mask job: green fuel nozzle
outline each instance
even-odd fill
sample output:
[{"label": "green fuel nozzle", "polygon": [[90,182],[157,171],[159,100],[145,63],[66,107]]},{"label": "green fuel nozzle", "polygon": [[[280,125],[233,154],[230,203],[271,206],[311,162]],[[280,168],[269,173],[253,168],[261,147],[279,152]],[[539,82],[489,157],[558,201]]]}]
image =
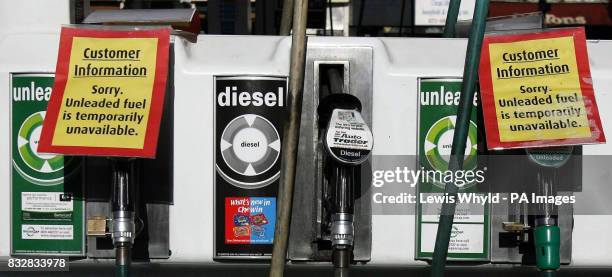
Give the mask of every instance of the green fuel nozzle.
[{"label": "green fuel nozzle", "polygon": [[537,269],[544,271],[555,271],[559,269],[560,265],[560,228],[555,225],[542,225],[540,226],[536,226],[534,230],[534,236],[536,260]]},{"label": "green fuel nozzle", "polygon": [[[560,268],[560,229],[558,225],[558,207],[552,203],[540,203],[535,205],[536,211],[534,224],[533,235],[536,263],[537,268],[541,271],[544,276],[549,276]],[[556,148],[547,148],[545,149],[533,149],[527,150],[530,160],[536,164],[536,182],[537,194],[545,196],[557,196],[558,173],[559,167],[570,157],[564,153],[571,153],[571,148],[564,149]],[[564,159],[551,159],[555,157],[560,157]],[[556,162],[551,164],[551,160]]]}]

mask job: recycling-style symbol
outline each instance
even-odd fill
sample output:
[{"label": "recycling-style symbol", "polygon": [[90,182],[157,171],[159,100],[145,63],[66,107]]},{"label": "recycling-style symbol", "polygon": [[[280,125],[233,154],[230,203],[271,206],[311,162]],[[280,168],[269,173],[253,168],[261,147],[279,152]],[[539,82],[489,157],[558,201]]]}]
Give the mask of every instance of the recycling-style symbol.
[{"label": "recycling-style symbol", "polygon": [[[427,161],[433,169],[441,171],[447,171],[451,152],[453,136],[455,128],[456,116],[447,116],[438,120],[431,126],[426,135],[424,143],[424,150]],[[476,168],[477,164],[476,153],[477,155],[477,126],[474,122],[470,121],[468,136],[466,143],[464,162],[463,166],[464,170],[472,170]],[[440,182],[433,182],[439,186],[444,187],[444,184]]]},{"label": "recycling-style symbol", "polygon": [[18,130],[15,146],[20,159],[13,158],[14,169],[25,179],[35,184],[46,186],[59,184],[63,182],[64,178],[64,170],[65,160],[63,155],[38,153],[38,148],[40,136],[42,131],[42,127],[45,115],[45,111],[41,111],[32,114],[25,119]]},{"label": "recycling-style symbol", "polygon": [[[220,150],[223,160],[229,169],[240,176],[249,177],[257,177],[270,170],[276,163],[279,158],[281,145],[280,136],[273,124],[265,118],[259,115],[253,114],[245,114],[237,117],[230,121],[222,132],[219,144]],[[246,182],[240,178],[234,178],[222,171],[223,178],[236,186],[252,188],[269,184],[271,179],[254,182]]]}]

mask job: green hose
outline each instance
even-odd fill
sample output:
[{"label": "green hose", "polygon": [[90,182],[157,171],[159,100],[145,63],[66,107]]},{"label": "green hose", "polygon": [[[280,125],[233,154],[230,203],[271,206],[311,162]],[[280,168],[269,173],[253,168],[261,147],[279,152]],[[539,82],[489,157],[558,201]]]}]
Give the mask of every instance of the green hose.
[{"label": "green hose", "polygon": [[550,271],[546,270],[548,271],[541,271],[541,277],[555,277],[556,273],[556,271]]},{"label": "green hose", "polygon": [[115,247],[116,253],[115,262],[116,268],[115,277],[130,277],[131,255],[131,245],[128,243],[119,243]]},{"label": "green hose", "polygon": [[[488,0],[476,1],[474,16],[471,28],[470,37],[468,42],[459,107],[456,122],[456,128],[454,133],[450,160],[448,169],[454,172],[463,168],[464,155],[469,127],[472,107],[476,85],[480,55],[485,28],[489,2]],[[432,258],[431,277],[443,277],[445,267],[456,204],[444,202],[442,206],[434,250]],[[456,197],[459,188],[454,183],[448,183],[445,187],[445,191],[448,195]]]},{"label": "green hose", "polygon": [[457,21],[460,8],[461,0],[451,0],[449,4],[443,35],[443,37],[447,38],[451,38],[455,36],[455,28]]},{"label": "green hose", "polygon": [[129,271],[129,265],[117,265],[116,268],[116,272],[115,276],[118,277],[128,277],[130,276]]}]

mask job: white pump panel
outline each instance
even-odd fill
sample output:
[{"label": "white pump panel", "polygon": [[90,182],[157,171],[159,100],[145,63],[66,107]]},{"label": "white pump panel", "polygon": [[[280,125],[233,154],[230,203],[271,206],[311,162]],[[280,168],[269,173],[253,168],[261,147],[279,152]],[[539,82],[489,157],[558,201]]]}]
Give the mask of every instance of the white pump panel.
[{"label": "white pump panel", "polygon": [[[254,75],[287,76],[289,71],[290,38],[261,36],[205,36],[199,36],[196,44],[174,37],[175,60],[174,75],[175,100],[174,120],[174,204],[170,209],[170,247],[172,254],[168,262],[186,262],[213,263],[213,239],[214,117],[214,76],[227,75]],[[417,155],[417,78],[422,77],[462,77],[466,44],[466,39],[399,38],[344,38],[312,37],[308,39],[309,46],[342,47],[369,47],[373,49],[373,67],[372,128],[375,144],[372,153],[374,164],[378,155]],[[23,33],[0,37],[0,87],[5,94],[0,99],[0,110],[9,111],[9,72],[54,72],[59,37],[57,33]],[[427,265],[414,259],[415,215],[374,215],[372,219],[372,251],[370,264]],[[612,266],[607,250],[612,249],[612,238],[605,233],[612,228],[612,216],[586,216],[576,215],[573,233],[572,266]],[[612,41],[593,41],[588,43],[593,81],[602,121],[608,138],[612,138],[612,110],[608,107],[612,100]],[[8,131],[11,123],[7,112],[1,112],[0,118],[0,156],[0,257],[9,256],[9,195],[10,143]],[[600,154],[612,154],[612,144],[584,146],[584,155]],[[608,201],[609,195],[595,193],[584,197],[578,196],[576,205],[590,201]],[[592,176],[584,173],[583,187],[606,176]]]}]

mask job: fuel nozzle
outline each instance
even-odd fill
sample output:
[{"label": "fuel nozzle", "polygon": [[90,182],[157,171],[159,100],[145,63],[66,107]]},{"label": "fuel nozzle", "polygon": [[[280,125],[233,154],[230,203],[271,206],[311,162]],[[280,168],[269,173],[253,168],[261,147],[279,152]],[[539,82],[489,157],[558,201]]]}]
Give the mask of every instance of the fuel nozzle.
[{"label": "fuel nozzle", "polygon": [[[534,235],[536,262],[537,268],[546,276],[552,275],[560,266],[560,229],[558,225],[558,211],[557,206],[553,203],[537,203],[536,208]],[[554,169],[546,168],[538,172],[538,194],[547,197],[552,196],[556,196],[556,190],[554,184]]]},{"label": "fuel nozzle", "polygon": [[332,261],[336,268],[347,268],[351,262],[354,239],[354,214],[355,188],[360,187],[356,183],[358,179],[356,168],[368,158],[373,146],[373,139],[371,131],[361,115],[361,103],[356,97],[349,94],[337,93],[329,95],[322,100],[318,108],[319,124],[320,128],[325,130],[323,140],[326,158],[331,174],[328,179],[330,188],[331,202],[330,212],[331,216],[331,240],[333,252]]},{"label": "fuel nozzle", "polygon": [[[533,207],[535,217],[533,235],[535,247],[536,266],[542,272],[542,276],[553,276],[560,267],[560,229],[558,225],[558,207],[553,203],[545,202],[543,203],[535,203]],[[565,164],[571,157],[574,148],[570,147],[563,147],[536,148],[528,149],[527,153],[530,161],[536,164],[535,169],[535,182],[536,194],[548,198],[553,198],[557,196],[557,188],[559,168]]]},{"label": "fuel nozzle", "polygon": [[131,261],[131,252],[136,233],[135,229],[135,220],[136,183],[131,180],[134,163],[134,159],[111,159],[113,175],[111,207],[112,211],[111,226],[111,236],[116,252],[116,256],[117,276],[129,276],[129,268]]}]

